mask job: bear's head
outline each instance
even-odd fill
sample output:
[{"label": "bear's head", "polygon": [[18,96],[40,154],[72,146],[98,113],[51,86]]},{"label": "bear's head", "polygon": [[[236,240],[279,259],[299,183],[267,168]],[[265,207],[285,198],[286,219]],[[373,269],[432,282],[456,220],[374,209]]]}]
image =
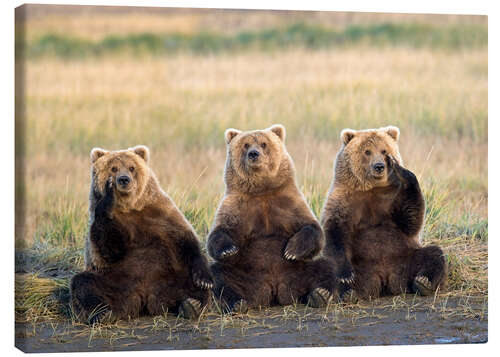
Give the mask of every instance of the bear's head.
[{"label": "bear's head", "polygon": [[126,150],[109,151],[99,148],[95,148],[91,150],[92,173],[92,186],[91,190],[96,189],[103,194],[106,183],[111,179],[113,183],[117,208],[127,211],[131,209],[140,209],[140,203],[152,175],[149,165],[149,149],[145,146],[140,145]]},{"label": "bear's head", "polygon": [[392,171],[390,165],[388,165],[388,155],[392,156],[397,163],[402,165],[402,159],[399,152],[398,141],[400,133],[399,129],[394,126],[389,126],[376,129],[360,130],[344,129],[340,134],[342,146],[337,155],[335,169],[335,183],[346,185],[352,189],[365,191],[377,187],[384,187],[389,185]]},{"label": "bear's head", "polygon": [[266,192],[280,187],[291,180],[294,180],[294,167],[290,156],[287,151],[284,143],[285,137],[285,129],[282,125],[276,124],[266,129],[243,132],[235,129],[227,129],[225,133],[225,137],[227,148],[227,156],[225,172],[225,179],[227,190],[234,190],[239,192],[256,194]]}]

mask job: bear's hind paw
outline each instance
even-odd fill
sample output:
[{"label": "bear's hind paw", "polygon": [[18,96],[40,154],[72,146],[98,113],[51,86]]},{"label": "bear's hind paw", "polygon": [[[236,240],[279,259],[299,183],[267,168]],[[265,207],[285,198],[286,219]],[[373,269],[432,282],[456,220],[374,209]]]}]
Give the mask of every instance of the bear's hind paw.
[{"label": "bear's hind paw", "polygon": [[332,294],[326,289],[320,287],[316,287],[308,296],[307,301],[307,305],[314,308],[319,308],[324,307],[329,303],[332,298]]},{"label": "bear's hind paw", "polygon": [[432,284],[427,277],[422,275],[418,275],[414,280],[413,284],[414,286],[414,290],[420,295],[425,296],[432,295],[433,293]]},{"label": "bear's hind paw", "polygon": [[92,312],[88,317],[87,321],[88,325],[101,324],[101,323],[110,322],[112,321],[112,311],[106,308],[104,309],[100,309]]},{"label": "bear's hind paw", "polygon": [[201,313],[202,308],[201,303],[199,300],[192,298],[187,298],[180,304],[179,309],[178,315],[181,317],[188,319],[194,319],[198,318]]}]

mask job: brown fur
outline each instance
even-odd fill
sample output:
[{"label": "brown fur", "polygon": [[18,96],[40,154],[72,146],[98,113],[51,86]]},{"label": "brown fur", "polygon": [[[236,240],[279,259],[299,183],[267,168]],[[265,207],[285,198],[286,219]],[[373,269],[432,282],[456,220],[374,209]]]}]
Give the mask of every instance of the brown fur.
[{"label": "brown fur", "polygon": [[[85,261],[86,271],[74,277],[72,283],[72,297],[73,307],[83,320],[88,320],[97,303],[107,306],[115,318],[136,317],[143,311],[153,315],[162,313],[168,309],[178,310],[181,303],[189,298],[194,298],[204,304],[208,301],[208,289],[211,285],[211,277],[206,260],[201,253],[198,240],[192,227],[169,197],[162,190],[149,166],[149,151],[144,145],[129,149],[109,152],[98,148],[91,151],[92,169],[92,179],[89,208],[90,218],[90,228],[86,243]],[[118,179],[124,175],[132,179],[125,188],[120,185]]]},{"label": "brown fur", "polygon": [[[293,162],[284,145],[285,129],[279,124],[264,130],[242,132],[232,129],[226,130],[227,158],[224,175],[226,187],[225,195],[217,211],[214,224],[208,238],[208,252],[216,261],[212,266],[216,284],[215,293],[230,311],[242,299],[250,306],[266,306],[274,304],[286,305],[296,300],[304,300],[313,289],[320,287],[325,288],[331,295],[335,289],[334,266],[322,258],[315,259],[323,249],[324,237],[319,224],[307,204],[295,181],[295,171]],[[254,163],[249,156],[253,149],[259,152],[258,158]]]},{"label": "brown fur", "polygon": [[[401,166],[402,162],[398,147],[399,129],[395,127],[355,131],[347,128],[341,132],[342,146],[336,157],[334,179],[322,213],[321,221],[327,240],[326,253],[335,259],[340,266],[339,277],[343,283],[354,288],[361,297],[376,297],[384,293],[397,294],[403,291],[428,293],[444,283],[446,267],[442,251],[438,246],[422,248],[419,239],[419,233],[423,225],[425,206],[425,202],[415,175]],[[415,278],[425,276],[430,282],[429,291],[424,291],[415,285]],[[384,164],[385,170],[379,175],[375,170],[376,165]]]}]

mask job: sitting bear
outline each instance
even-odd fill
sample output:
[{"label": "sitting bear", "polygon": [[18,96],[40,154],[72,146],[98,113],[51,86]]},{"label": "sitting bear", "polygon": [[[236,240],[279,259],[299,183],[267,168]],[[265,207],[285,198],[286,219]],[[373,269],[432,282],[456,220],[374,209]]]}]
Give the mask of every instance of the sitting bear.
[{"label": "sitting bear", "polygon": [[321,221],[326,237],[325,254],[334,258],[339,266],[339,278],[342,283],[352,288],[361,298],[376,297],[387,294],[398,294],[402,292],[411,292],[426,295],[432,294],[444,282],[446,275],[446,265],[442,250],[436,246],[421,247],[419,240],[419,233],[423,225],[425,206],[424,198],[415,175],[403,167],[398,145],[400,130],[396,127],[391,126],[383,128],[358,131],[346,129],[341,132],[342,146],[336,157],[334,179],[322,212]]},{"label": "sitting bear", "polygon": [[326,305],[331,298],[337,294],[334,264],[319,256],[324,245],[324,236],[321,228],[296,184],[294,164],[284,145],[285,129],[282,125],[273,125],[269,129],[244,132],[233,129],[226,130],[227,157],[224,175],[226,191],[216,213],[215,221],[207,240],[208,253],[215,261],[211,266],[215,282],[214,292],[225,312],[235,311],[244,312],[250,307],[291,304],[295,302],[307,303],[314,308]]},{"label": "sitting bear", "polygon": [[138,317],[143,312],[152,315],[163,314],[168,309],[188,318],[196,318],[207,303],[213,282],[206,258],[202,254],[195,232],[178,208],[162,190],[149,165],[149,150],[144,146],[138,146],[127,150],[107,151],[95,147],[91,152],[92,167],[89,211],[90,215],[90,227],[85,249],[85,271],[75,275],[71,282],[71,300],[73,310],[78,318],[89,323],[97,322],[104,318],[117,319]]}]

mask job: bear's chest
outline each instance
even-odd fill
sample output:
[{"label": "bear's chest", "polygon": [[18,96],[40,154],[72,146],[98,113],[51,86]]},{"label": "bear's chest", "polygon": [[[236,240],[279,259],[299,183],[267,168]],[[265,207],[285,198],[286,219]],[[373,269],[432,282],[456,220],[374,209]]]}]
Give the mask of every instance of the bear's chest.
[{"label": "bear's chest", "polygon": [[294,220],[294,209],[293,202],[284,198],[267,199],[263,198],[250,200],[241,203],[240,208],[242,229],[245,236],[256,238],[256,237],[275,236],[289,236],[293,234],[295,229]]},{"label": "bear's chest", "polygon": [[166,217],[162,217],[162,211],[146,209],[142,211],[131,211],[125,214],[120,214],[115,217],[128,231],[130,238],[130,243],[132,247],[139,247],[148,246],[162,240],[162,237],[166,237],[168,230]]},{"label": "bear's chest", "polygon": [[361,231],[386,224],[392,222],[391,215],[392,206],[395,198],[395,193],[391,191],[386,192],[365,192],[354,195],[350,205],[352,228],[355,231]]}]

